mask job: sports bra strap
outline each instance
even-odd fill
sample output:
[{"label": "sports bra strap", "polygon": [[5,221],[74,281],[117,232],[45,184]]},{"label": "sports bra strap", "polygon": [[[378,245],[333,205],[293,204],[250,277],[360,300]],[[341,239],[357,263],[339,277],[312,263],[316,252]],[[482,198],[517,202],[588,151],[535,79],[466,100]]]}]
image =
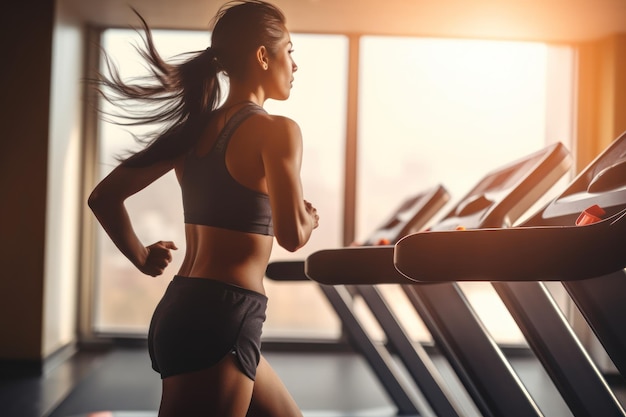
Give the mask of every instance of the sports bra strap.
[{"label": "sports bra strap", "polygon": [[240,124],[253,114],[265,113],[264,109],[256,104],[251,102],[248,102],[229,119],[217,138],[215,145],[215,151],[219,152],[223,152],[225,147],[233,132],[238,128]]}]

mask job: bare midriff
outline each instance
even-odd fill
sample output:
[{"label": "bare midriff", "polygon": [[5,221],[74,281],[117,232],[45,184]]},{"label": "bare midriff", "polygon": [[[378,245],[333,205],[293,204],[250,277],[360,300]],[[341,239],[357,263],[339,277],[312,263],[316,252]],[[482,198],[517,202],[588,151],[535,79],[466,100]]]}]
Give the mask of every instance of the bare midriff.
[{"label": "bare midriff", "polygon": [[177,274],[187,277],[217,280],[264,294],[263,280],[271,252],[273,241],[273,236],[234,231],[209,226],[190,224],[185,224],[186,244],[185,258]]}]

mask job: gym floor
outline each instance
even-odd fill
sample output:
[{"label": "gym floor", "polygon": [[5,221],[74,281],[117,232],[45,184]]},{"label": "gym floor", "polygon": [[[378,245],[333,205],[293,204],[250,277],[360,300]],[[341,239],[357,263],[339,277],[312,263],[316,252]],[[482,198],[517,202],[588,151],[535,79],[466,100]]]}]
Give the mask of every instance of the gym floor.
[{"label": "gym floor", "polygon": [[[3,377],[0,381],[0,416],[6,417],[156,417],[160,396],[160,378],[151,370],[146,348],[140,344],[128,346],[124,345],[108,349],[84,349],[68,358],[61,358],[46,366],[42,375],[27,377]],[[263,353],[283,380],[302,409],[305,417],[390,417],[396,415],[396,410],[362,358],[352,352],[294,352],[271,351]],[[517,354],[510,358],[513,366],[546,416],[555,417],[569,417],[571,414],[541,368],[531,356]],[[453,390],[461,407],[468,417],[479,416],[461,388]],[[450,386],[459,388],[458,382],[442,360],[434,356],[435,363]],[[614,390],[623,405],[626,400],[626,387],[619,380]],[[95,414],[102,411],[111,411],[112,413]]]}]

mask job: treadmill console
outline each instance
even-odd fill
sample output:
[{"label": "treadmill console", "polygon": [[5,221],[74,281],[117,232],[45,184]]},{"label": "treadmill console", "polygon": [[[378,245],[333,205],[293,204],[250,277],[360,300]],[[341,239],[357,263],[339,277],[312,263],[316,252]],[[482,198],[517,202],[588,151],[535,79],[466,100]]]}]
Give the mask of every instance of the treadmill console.
[{"label": "treadmill console", "polygon": [[557,143],[511,163],[486,175],[457,205],[452,211],[445,216],[441,222],[429,230],[436,231],[493,227],[509,227],[527,210],[561,177],[566,173],[571,164],[571,159],[567,150],[562,144]]},{"label": "treadmill console", "polygon": [[626,208],[626,133],[615,141],[582,172],[574,180],[567,189],[540,212],[527,221],[523,226],[549,226],[553,225],[572,226],[580,214],[589,207],[598,206],[605,212],[604,219],[615,215]]}]

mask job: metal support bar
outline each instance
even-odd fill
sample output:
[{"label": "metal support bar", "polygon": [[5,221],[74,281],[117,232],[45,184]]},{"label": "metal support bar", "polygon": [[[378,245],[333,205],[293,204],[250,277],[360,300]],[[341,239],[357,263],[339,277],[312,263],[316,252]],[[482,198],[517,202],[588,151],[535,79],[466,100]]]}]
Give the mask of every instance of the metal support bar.
[{"label": "metal support bar", "polygon": [[626,326],[624,326],[624,317],[626,317],[626,303],[623,298],[626,293],[626,270],[621,270],[614,273],[593,279],[579,281],[565,282],[563,284],[582,314],[622,376],[626,377]]},{"label": "metal support bar", "polygon": [[493,286],[517,323],[532,349],[539,359],[575,417],[611,416],[624,417],[624,411],[620,404],[576,336],[565,318],[543,284],[538,282],[493,282]]},{"label": "metal support bar", "polygon": [[519,417],[542,416],[541,412],[499,348],[482,324],[456,283],[438,283],[426,285],[420,284],[403,286],[405,292],[428,328],[436,344],[449,361],[483,416],[502,417]]},{"label": "metal support bar", "polygon": [[392,345],[407,370],[437,416],[447,416],[451,417],[463,415],[455,405],[450,392],[435,366],[428,355],[420,344],[412,342],[380,292],[376,286],[355,286],[357,293],[362,296],[369,308],[384,330],[388,340]]},{"label": "metal support bar", "polygon": [[374,343],[367,333],[351,307],[352,299],[346,287],[320,285],[321,289],[335,310],[349,335],[353,340],[353,346],[366,360],[397,408],[399,415],[418,415],[417,400],[410,395],[411,388],[406,385],[398,373],[396,364],[388,351]]}]

